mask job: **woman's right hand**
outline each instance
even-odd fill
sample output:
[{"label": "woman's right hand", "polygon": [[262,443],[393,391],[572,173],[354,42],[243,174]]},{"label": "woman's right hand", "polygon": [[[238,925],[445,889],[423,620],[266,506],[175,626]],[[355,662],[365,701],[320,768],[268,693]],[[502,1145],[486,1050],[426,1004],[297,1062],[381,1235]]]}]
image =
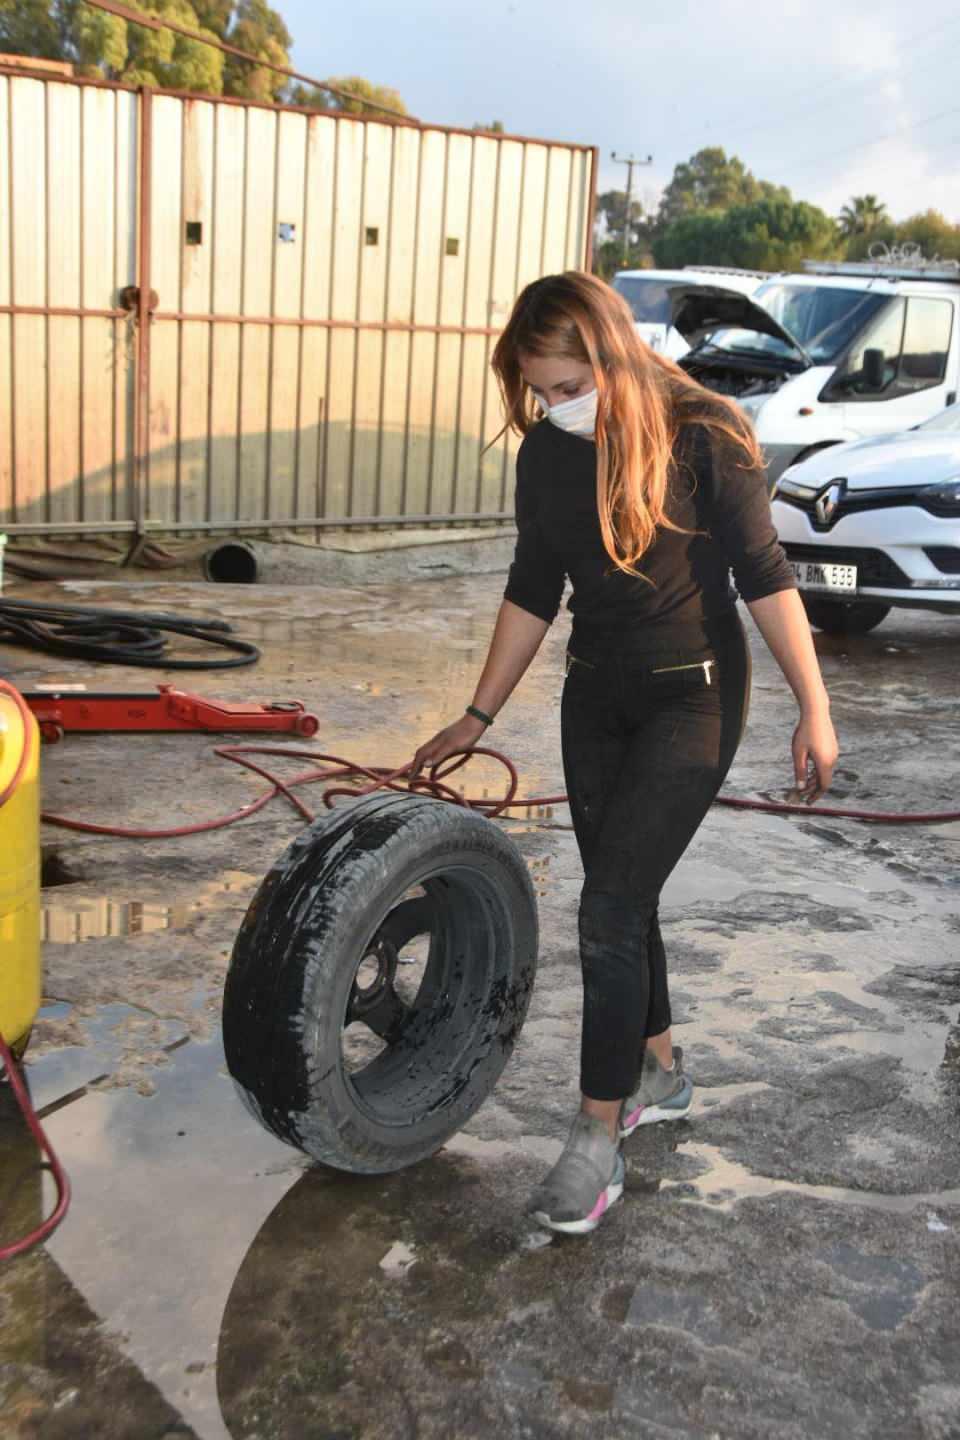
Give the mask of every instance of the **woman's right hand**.
[{"label": "woman's right hand", "polygon": [[411,775],[416,777],[425,766],[436,766],[453,754],[473,748],[482,737],[486,728],[483,722],[470,715],[465,715],[439,732],[417,750],[412,764]]}]

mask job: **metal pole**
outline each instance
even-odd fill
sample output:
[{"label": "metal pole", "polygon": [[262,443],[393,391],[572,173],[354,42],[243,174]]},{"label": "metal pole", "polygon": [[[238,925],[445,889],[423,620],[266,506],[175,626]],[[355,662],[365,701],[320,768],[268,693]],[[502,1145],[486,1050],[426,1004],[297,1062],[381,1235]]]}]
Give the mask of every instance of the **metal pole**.
[{"label": "metal pole", "polygon": [[625,215],[623,234],[622,261],[625,267],[629,258],[629,244],[631,224],[631,212],[633,169],[635,165],[651,165],[654,158],[650,154],[644,159],[640,159],[632,155],[625,157],[619,157],[616,152],[611,152],[611,158],[614,162],[625,164],[628,170],[627,181]]},{"label": "metal pole", "polygon": [[584,269],[589,272],[593,272],[594,264],[594,236],[596,213],[600,158],[598,147],[593,147],[591,151],[589,194],[587,213],[586,236],[586,250],[584,262]]},{"label": "metal pole", "polygon": [[150,86],[141,86],[140,91],[140,137],[138,172],[138,197],[139,217],[136,315],[135,439],[133,477],[133,514],[136,536],[143,537],[146,528],[148,475],[150,440],[149,398],[150,394],[151,265],[152,165],[152,92]]}]

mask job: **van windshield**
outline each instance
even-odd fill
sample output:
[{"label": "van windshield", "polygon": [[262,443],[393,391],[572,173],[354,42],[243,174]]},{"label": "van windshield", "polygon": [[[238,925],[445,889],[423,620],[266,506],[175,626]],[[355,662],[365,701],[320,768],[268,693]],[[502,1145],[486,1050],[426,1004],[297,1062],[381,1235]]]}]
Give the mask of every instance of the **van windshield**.
[{"label": "van windshield", "polygon": [[618,275],[614,280],[614,288],[625,297],[631,308],[635,321],[642,323],[654,323],[668,325],[671,317],[671,306],[668,293],[669,285],[677,282],[654,278]]},{"label": "van windshield", "polygon": [[[771,283],[761,287],[753,297],[784,329],[797,339],[816,364],[833,364],[859,332],[889,300],[888,296],[868,291],[828,287]],[[709,341],[710,346],[734,353],[760,354],[776,358],[796,357],[796,351],[783,340],[750,329],[728,328],[713,334]]]}]

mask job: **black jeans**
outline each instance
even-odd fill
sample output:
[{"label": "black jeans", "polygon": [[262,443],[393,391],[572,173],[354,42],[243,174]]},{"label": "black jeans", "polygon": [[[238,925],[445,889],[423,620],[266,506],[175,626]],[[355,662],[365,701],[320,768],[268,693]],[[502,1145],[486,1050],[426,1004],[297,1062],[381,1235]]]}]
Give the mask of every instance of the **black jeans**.
[{"label": "black jeans", "polygon": [[750,686],[750,655],[736,612],[703,626],[591,639],[575,630],[569,647],[562,705],[563,761],[572,816],[585,874],[579,914],[579,931],[584,993],[581,1063],[581,1092],[598,1100],[621,1099],[633,1091],[647,1036],[662,1033],[671,1023],[665,954],[657,915],[661,889],[702,822],[732,763],[745,725]]}]

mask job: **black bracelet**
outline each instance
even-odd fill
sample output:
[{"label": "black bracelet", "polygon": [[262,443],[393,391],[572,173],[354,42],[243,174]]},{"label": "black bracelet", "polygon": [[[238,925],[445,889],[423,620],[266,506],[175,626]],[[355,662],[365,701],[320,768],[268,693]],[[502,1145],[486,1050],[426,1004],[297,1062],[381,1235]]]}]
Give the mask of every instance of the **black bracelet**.
[{"label": "black bracelet", "polygon": [[487,727],[491,727],[494,723],[493,718],[477,707],[471,704],[465,707],[465,713],[479,720]]}]

